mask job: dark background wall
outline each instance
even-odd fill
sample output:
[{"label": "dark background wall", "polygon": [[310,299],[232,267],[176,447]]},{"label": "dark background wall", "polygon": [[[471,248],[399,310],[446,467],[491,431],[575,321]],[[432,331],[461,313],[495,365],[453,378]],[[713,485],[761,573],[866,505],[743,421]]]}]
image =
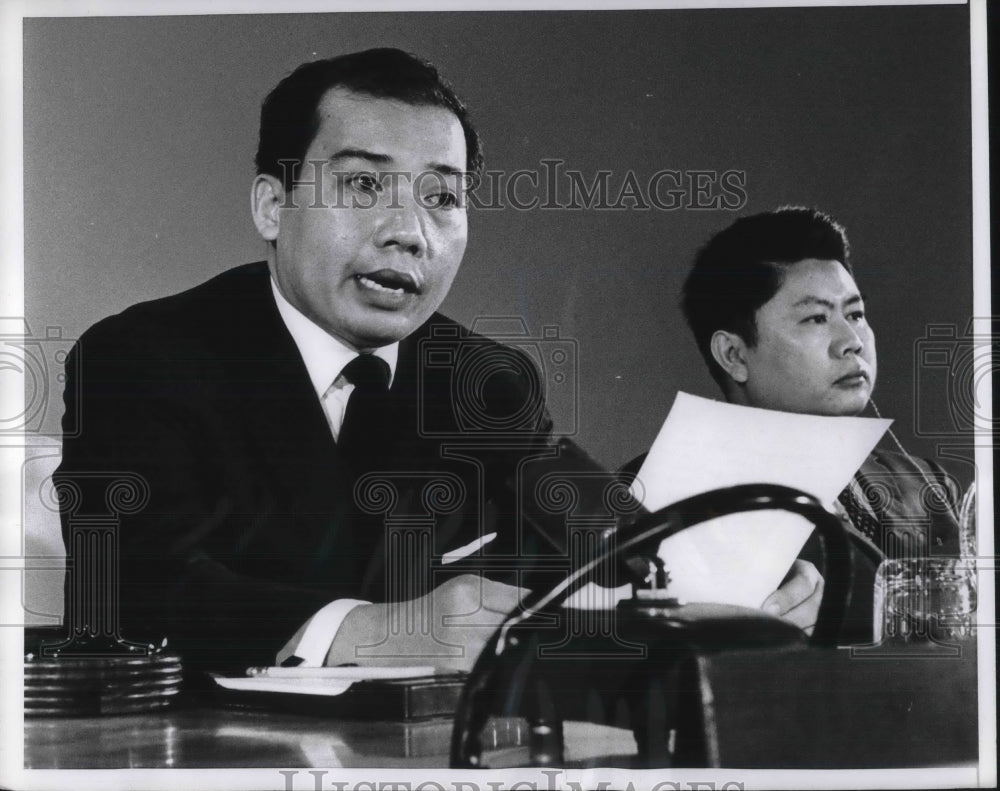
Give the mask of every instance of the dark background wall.
[{"label": "dark background wall", "polygon": [[[953,6],[612,12],[306,14],[302,15],[28,19],[24,26],[26,314],[30,327],[61,326],[67,338],[134,302],[175,292],[266,253],[248,215],[259,102],[269,88],[302,61],[373,46],[399,46],[434,60],[468,102],[486,142],[487,166],[510,175],[521,168],[544,173],[542,159],[559,159],[589,182],[606,170],[613,200],[631,171],[642,186],[660,169],[743,172],[746,202],[736,210],[684,206],[670,210],[532,208],[470,209],[470,245],[445,311],[465,323],[481,316],[520,316],[535,337],[548,325],[574,344],[578,375],[571,399],[564,386],[551,400],[562,425],[577,424],[579,441],[606,465],[617,465],[649,447],[678,389],[713,397],[717,394],[677,309],[678,290],[693,254],[706,237],[741,215],[791,203],[819,206],[846,224],[854,249],[856,270],[878,338],[880,373],[876,399],[903,442],[922,455],[940,455],[937,440],[915,436],[915,428],[951,424],[947,370],[916,367],[915,354],[931,323],[965,327],[972,313],[968,10]],[[972,467],[958,460],[949,469],[971,481]],[[522,183],[517,197],[546,196]]]}]

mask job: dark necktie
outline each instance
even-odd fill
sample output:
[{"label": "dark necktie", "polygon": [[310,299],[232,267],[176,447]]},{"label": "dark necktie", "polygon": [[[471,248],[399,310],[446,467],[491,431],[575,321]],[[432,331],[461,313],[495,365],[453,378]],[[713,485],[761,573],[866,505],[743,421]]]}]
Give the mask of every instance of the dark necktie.
[{"label": "dark necktie", "polygon": [[881,548],[880,525],[878,520],[863,504],[855,494],[853,487],[849,484],[838,496],[838,500],[844,507],[853,525],[875,544]]},{"label": "dark necktie", "polygon": [[349,398],[337,443],[339,448],[358,475],[373,470],[377,465],[377,459],[383,454],[390,439],[386,427],[390,410],[388,402],[389,366],[383,359],[371,354],[360,354],[345,367],[342,374],[355,387]]}]

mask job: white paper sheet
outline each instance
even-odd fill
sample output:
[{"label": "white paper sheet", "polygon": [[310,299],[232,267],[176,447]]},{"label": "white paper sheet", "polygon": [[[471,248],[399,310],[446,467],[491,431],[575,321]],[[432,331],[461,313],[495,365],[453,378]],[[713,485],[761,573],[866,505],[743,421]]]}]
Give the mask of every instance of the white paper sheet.
[{"label": "white paper sheet", "polygon": [[372,667],[344,667],[302,668],[272,668],[247,670],[250,675],[237,677],[210,674],[216,684],[227,689],[243,691],[268,692],[332,696],[342,694],[356,681],[426,677],[435,675],[435,669],[431,666]]},{"label": "white paper sheet", "polygon": [[[632,492],[649,510],[655,510],[693,495],[719,488],[756,483],[778,484],[806,491],[829,508],[891,424],[890,419],[811,416],[740,406],[679,393],[633,485]],[[811,532],[811,525],[803,518],[782,511],[763,511],[716,518],[663,541],[658,552],[670,574],[669,592],[683,602],[710,601],[757,607],[778,587]]]},{"label": "white paper sheet", "polygon": [[256,677],[228,677],[212,674],[214,682],[223,688],[240,691],[268,692],[332,696],[340,695],[352,685],[353,680],[345,679],[300,679]]}]

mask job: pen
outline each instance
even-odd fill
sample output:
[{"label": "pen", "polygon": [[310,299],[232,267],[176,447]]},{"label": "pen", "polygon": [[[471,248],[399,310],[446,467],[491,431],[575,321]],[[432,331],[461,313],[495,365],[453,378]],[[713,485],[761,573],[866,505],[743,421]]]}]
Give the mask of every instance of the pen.
[{"label": "pen", "polygon": [[346,667],[273,667],[249,667],[246,671],[247,676],[290,679],[328,679],[361,680],[408,678],[434,675],[435,671],[434,666],[369,667],[350,666]]}]

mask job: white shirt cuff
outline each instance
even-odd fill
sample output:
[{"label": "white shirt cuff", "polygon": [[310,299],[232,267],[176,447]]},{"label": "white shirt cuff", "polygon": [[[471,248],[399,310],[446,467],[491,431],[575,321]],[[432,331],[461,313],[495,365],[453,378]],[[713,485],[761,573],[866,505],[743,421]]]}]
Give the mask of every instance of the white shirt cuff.
[{"label": "white shirt cuff", "polygon": [[315,613],[304,626],[276,655],[276,664],[280,664],[291,656],[297,656],[303,660],[301,667],[323,667],[327,655],[340,627],[348,614],[358,605],[371,604],[367,601],[350,599],[339,599],[328,604]]}]

